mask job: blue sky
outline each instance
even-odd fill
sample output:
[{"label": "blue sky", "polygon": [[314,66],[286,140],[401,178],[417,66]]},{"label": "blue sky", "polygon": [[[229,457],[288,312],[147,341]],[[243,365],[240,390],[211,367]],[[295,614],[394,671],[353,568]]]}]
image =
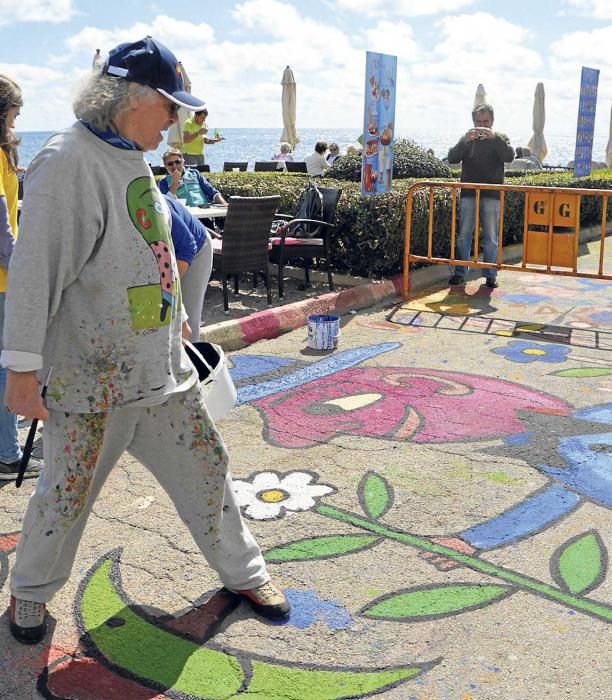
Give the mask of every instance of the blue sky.
[{"label": "blue sky", "polygon": [[487,0],[319,0],[297,1],[271,0],[154,2],[150,4],[129,0],[0,0],[0,71],[15,78],[24,90],[25,104],[18,122],[18,130],[53,130],[72,122],[71,98],[80,80],[88,73],[95,47],[105,52],[121,41],[136,40],[149,33],[169,46],[185,66],[193,84],[193,92],[207,100],[211,124],[221,127],[280,127],[280,81],[285,64],[291,64],[298,86],[298,127],[358,127],[362,122],[364,53],[366,49],[398,55],[398,86],[396,126],[403,134],[416,127],[462,131],[468,124],[476,86],[481,82],[496,110],[496,126],[507,133],[530,131],[533,96],[537,82],[544,82],[546,93],[546,132],[572,134],[575,130],[581,65],[600,69],[596,133],[607,137],[612,99],[612,0]]}]

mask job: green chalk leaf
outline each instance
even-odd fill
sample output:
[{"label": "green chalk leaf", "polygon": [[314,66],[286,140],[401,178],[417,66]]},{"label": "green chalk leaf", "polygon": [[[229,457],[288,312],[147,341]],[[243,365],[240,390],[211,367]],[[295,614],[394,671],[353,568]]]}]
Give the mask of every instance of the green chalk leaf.
[{"label": "green chalk leaf", "polygon": [[274,563],[294,561],[319,560],[356,552],[378,543],[382,538],[366,535],[333,535],[301,539],[270,550],[264,553],[264,557],[267,562]]},{"label": "green chalk leaf", "polygon": [[612,367],[610,368],[580,368],[566,369],[551,373],[551,376],[577,378],[599,377],[612,375]]},{"label": "green chalk leaf", "polygon": [[564,543],[553,555],[551,559],[551,574],[557,584],[565,590],[573,594],[583,594],[596,588],[603,580],[607,555],[606,548],[599,534],[595,531],[588,531],[577,536]]},{"label": "green chalk leaf", "polygon": [[279,667],[275,668],[269,664],[263,664],[254,659],[252,663],[252,678],[246,691],[237,696],[257,700],[282,697],[288,700],[339,700],[343,698],[356,698],[380,692],[385,689],[414,678],[428,668],[424,665],[415,664],[403,667],[372,671],[364,669],[338,670],[325,670]]},{"label": "green chalk leaf", "polygon": [[358,494],[360,503],[365,513],[371,518],[376,520],[383,516],[389,509],[393,502],[393,489],[386,479],[373,471],[369,471],[363,477],[358,488]]},{"label": "green chalk leaf", "polygon": [[500,585],[459,583],[452,585],[434,585],[416,588],[382,597],[365,606],[361,612],[367,617],[390,620],[411,621],[428,620],[465,612],[487,606],[504,598],[516,591],[513,587]]}]

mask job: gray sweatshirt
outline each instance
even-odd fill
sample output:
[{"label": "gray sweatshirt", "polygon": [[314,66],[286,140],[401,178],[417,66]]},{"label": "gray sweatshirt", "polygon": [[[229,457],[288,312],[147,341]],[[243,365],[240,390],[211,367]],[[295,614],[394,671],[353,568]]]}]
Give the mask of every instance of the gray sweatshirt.
[{"label": "gray sweatshirt", "polygon": [[51,137],[27,169],[19,240],[12,255],[7,296],[2,365],[23,370],[23,360],[37,363],[32,369],[54,367],[47,397],[48,408],[85,413],[104,411],[138,401],[153,403],[176,391],[184,391],[198,378],[182,347],[180,285],[168,227],[168,212],[142,152],[118,149],[98,138],[78,122],[65,131]]}]

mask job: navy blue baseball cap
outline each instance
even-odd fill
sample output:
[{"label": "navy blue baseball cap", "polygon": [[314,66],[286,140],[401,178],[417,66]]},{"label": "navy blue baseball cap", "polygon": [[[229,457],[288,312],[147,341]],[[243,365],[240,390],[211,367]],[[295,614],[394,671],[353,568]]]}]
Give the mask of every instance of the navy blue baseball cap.
[{"label": "navy blue baseball cap", "polygon": [[175,103],[190,110],[202,110],[205,106],[205,102],[186,91],[179,63],[173,53],[165,46],[148,35],[142,40],[130,43],[123,43],[111,50],[105,63],[102,72],[106,74],[151,87]]}]

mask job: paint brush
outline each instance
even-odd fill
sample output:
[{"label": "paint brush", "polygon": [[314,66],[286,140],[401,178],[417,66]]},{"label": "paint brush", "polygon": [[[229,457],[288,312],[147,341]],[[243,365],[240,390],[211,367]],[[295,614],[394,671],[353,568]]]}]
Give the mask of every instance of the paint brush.
[{"label": "paint brush", "polygon": [[[38,418],[33,418],[24,447],[22,457],[20,462],[19,469],[15,484],[16,488],[19,488],[22,484],[27,467],[31,456],[35,436],[38,424]],[[49,381],[53,367],[50,367],[48,371],[43,385],[41,391],[41,397],[44,401],[46,395]]]}]

